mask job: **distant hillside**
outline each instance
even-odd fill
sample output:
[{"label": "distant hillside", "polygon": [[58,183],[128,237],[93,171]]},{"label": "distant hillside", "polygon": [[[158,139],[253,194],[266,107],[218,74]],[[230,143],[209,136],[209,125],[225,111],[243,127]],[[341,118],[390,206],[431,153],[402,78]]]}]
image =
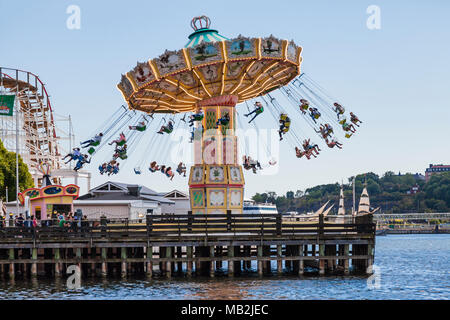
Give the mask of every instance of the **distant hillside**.
[{"label": "distant hillside", "polygon": [[[357,206],[363,187],[364,181],[367,181],[367,187],[370,198],[371,207],[379,207],[382,212],[389,213],[412,212],[450,212],[450,173],[443,173],[439,175],[433,175],[427,183],[423,180],[417,178],[412,174],[396,175],[394,172],[388,171],[381,177],[371,172],[363,174],[357,175],[355,179],[356,201]],[[252,199],[258,202],[271,202],[276,204],[279,212],[297,211],[298,212],[308,212],[316,210],[327,201],[331,199],[330,204],[336,204],[333,210],[337,211],[339,198],[340,186],[337,182],[333,184],[320,185],[305,190],[289,191],[284,196],[278,196],[275,192],[259,193],[255,194]],[[344,187],[345,208],[350,211],[352,206],[352,183],[353,177],[350,177]],[[419,192],[415,194],[406,194],[416,183],[419,187]]]}]

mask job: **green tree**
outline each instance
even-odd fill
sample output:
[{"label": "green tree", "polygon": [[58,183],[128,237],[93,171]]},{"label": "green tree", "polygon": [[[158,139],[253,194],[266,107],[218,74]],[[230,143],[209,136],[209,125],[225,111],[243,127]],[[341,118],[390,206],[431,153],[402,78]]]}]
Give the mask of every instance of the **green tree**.
[{"label": "green tree", "polygon": [[[10,152],[6,149],[0,140],[0,195],[2,199],[6,199],[6,187],[8,187],[8,200],[12,201],[16,200],[16,155],[14,152]],[[34,186],[34,183],[31,174],[29,173],[27,165],[23,162],[21,157],[19,154],[19,191],[22,191],[26,189]]]}]

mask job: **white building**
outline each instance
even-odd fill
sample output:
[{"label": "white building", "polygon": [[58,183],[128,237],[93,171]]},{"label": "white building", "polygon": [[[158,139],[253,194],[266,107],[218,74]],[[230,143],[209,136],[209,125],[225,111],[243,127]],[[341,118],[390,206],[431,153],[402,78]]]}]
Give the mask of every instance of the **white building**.
[{"label": "white building", "polygon": [[173,212],[169,212],[171,213],[180,214],[187,214],[187,213],[190,209],[190,202],[189,195],[181,191],[175,189],[169,192],[164,193],[160,193],[159,195],[174,202],[175,202],[175,206],[170,208],[172,209],[173,207]]},{"label": "white building", "polygon": [[81,209],[83,213],[89,219],[97,219],[104,215],[110,218],[127,218],[131,220],[145,218],[147,213],[152,214],[171,213],[175,213],[175,202],[163,196],[159,193],[144,186],[132,184],[128,184],[109,181],[91,190],[86,194],[79,197],[74,203],[74,210]]}]

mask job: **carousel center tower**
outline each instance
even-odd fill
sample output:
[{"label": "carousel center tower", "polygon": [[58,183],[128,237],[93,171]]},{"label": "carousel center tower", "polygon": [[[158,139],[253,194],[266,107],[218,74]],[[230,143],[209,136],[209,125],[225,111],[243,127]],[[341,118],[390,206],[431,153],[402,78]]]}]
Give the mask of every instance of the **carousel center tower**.
[{"label": "carousel center tower", "polygon": [[134,69],[122,76],[118,87],[130,108],[148,113],[183,113],[188,112],[203,113],[203,119],[196,123],[194,134],[194,164],[190,170],[189,182],[191,209],[193,213],[226,213],[228,209],[233,213],[242,213],[244,186],[244,177],[238,154],[238,140],[235,135],[236,123],[236,105],[247,100],[263,95],[288,83],[300,74],[301,56],[302,49],[293,42],[276,38],[272,35],[265,38],[238,37],[229,39],[219,34],[217,30],[210,29],[210,19],[205,16],[193,18],[190,25],[194,30],[184,48],[176,51],[166,51],[159,57],[143,62],[138,62]]}]

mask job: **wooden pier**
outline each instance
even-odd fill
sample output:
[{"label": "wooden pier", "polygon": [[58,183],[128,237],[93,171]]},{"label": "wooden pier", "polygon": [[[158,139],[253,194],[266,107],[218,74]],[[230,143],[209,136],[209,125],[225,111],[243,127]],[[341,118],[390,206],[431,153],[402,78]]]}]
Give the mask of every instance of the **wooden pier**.
[{"label": "wooden pier", "polygon": [[69,228],[50,226],[33,228],[17,227],[0,227],[0,277],[34,277],[40,275],[59,277],[66,275],[67,268],[71,265],[79,266],[83,277],[94,276],[102,277],[113,276],[145,275],[149,277],[196,276],[212,277],[226,275],[230,277],[248,272],[256,272],[261,276],[279,274],[300,276],[312,272],[320,275],[333,274],[367,273],[374,261],[375,237],[375,226],[372,215],[356,217],[349,223],[335,223],[327,221],[321,214],[316,221],[296,222],[283,222],[280,215],[227,214],[194,215],[190,213],[183,215],[163,215],[149,216],[140,223],[132,223],[128,221],[111,223],[104,219]]}]

